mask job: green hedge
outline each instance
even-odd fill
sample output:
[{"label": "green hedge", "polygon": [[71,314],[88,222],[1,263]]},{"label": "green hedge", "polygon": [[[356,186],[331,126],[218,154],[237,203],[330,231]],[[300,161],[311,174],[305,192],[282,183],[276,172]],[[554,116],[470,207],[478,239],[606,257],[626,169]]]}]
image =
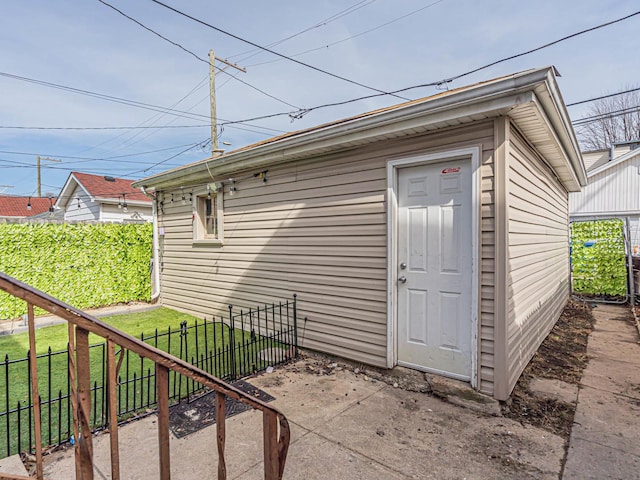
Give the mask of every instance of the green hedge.
[{"label": "green hedge", "polygon": [[[56,224],[50,223],[4,224],[0,225],[0,271],[16,278],[78,308],[94,307],[138,300],[146,301],[150,299],[151,288],[149,267],[152,256],[152,224]],[[26,313],[26,303],[0,291],[0,319],[15,318]]]},{"label": "green hedge", "polygon": [[627,291],[627,277],[625,249],[623,231],[624,223],[620,219],[579,222],[571,223],[572,265],[573,291],[581,293],[600,295],[625,296]]}]

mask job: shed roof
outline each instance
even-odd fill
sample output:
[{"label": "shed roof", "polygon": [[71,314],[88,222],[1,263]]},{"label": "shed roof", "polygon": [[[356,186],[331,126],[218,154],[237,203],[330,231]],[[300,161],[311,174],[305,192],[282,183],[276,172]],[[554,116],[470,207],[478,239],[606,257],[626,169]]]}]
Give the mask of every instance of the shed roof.
[{"label": "shed roof", "polygon": [[73,193],[77,187],[81,188],[93,201],[97,201],[105,203],[114,203],[126,196],[126,201],[133,205],[151,205],[151,200],[138,189],[132,186],[132,180],[90,174],[72,171],[61,191],[60,196],[56,205],[63,208],[72,198]]},{"label": "shed roof", "polygon": [[555,80],[555,70],[552,66],[501,77],[376,110],[306,129],[284,134],[211,158],[180,167],[134,182],[133,186],[154,189],[170,188],[201,181],[203,177],[220,177],[243,169],[256,168],[338,151],[392,138],[397,138],[508,114],[529,139],[549,161],[568,191],[579,191],[581,185],[586,185],[586,174],[573,128]]},{"label": "shed roof", "polygon": [[[49,208],[56,199],[55,197],[50,200],[49,198],[33,197],[16,196],[0,195],[0,217],[15,217],[17,218],[28,217],[42,213],[47,212]],[[27,208],[30,203],[31,209]]]}]

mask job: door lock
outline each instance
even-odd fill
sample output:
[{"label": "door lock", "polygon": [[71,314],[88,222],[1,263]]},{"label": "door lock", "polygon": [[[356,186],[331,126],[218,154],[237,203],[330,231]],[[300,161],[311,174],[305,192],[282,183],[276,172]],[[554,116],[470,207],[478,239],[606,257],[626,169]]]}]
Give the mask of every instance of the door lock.
[{"label": "door lock", "polygon": [[399,277],[398,281],[403,284],[405,284],[407,281],[406,277],[402,276],[400,277]]},{"label": "door lock", "polygon": [[407,265],[406,263],[400,263],[400,269],[404,270],[405,268],[406,270]]}]

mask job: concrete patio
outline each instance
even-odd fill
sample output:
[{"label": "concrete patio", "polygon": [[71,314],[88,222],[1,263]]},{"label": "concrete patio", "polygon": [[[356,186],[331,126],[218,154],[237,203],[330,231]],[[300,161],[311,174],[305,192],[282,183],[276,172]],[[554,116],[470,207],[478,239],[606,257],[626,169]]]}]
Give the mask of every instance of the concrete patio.
[{"label": "concrete patio", "polygon": [[[287,416],[291,424],[292,438],[285,473],[286,479],[406,479],[411,478],[504,479],[558,479],[564,454],[563,439],[543,430],[526,426],[505,418],[486,415],[448,403],[426,394],[407,391],[339,367],[328,370],[313,365],[311,360],[303,360],[251,380],[257,386],[276,398],[275,403]],[[262,419],[260,413],[249,411],[227,419],[227,478],[247,480],[263,478],[262,461]],[[156,418],[152,416],[120,428],[121,473],[124,479],[158,479]],[[171,437],[172,479],[217,478],[217,453],[214,425],[180,439]],[[72,450],[51,455],[46,460],[46,479],[73,479],[74,468]],[[95,438],[96,478],[110,478],[108,434]]]}]

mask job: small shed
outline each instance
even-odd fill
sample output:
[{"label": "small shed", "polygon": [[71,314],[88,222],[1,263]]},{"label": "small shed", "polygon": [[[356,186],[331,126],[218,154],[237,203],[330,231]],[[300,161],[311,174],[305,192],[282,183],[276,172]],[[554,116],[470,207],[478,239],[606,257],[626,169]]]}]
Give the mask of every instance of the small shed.
[{"label": "small shed", "polygon": [[578,192],[587,179],[575,136],[551,66],[506,76],[277,137],[140,180],[133,185],[155,193],[161,300],[164,305],[202,316],[223,310],[228,303],[251,306],[269,299],[298,293],[300,316],[308,319],[300,325],[302,346],[384,368],[402,365],[467,381],[480,392],[506,400],[521,373],[558,318],[569,295],[569,261],[568,192]]},{"label": "small shed", "polygon": [[132,186],[132,180],[77,172],[71,172],[55,204],[55,208],[64,211],[64,221],[89,221],[131,223],[149,222],[153,220],[151,199]]}]

